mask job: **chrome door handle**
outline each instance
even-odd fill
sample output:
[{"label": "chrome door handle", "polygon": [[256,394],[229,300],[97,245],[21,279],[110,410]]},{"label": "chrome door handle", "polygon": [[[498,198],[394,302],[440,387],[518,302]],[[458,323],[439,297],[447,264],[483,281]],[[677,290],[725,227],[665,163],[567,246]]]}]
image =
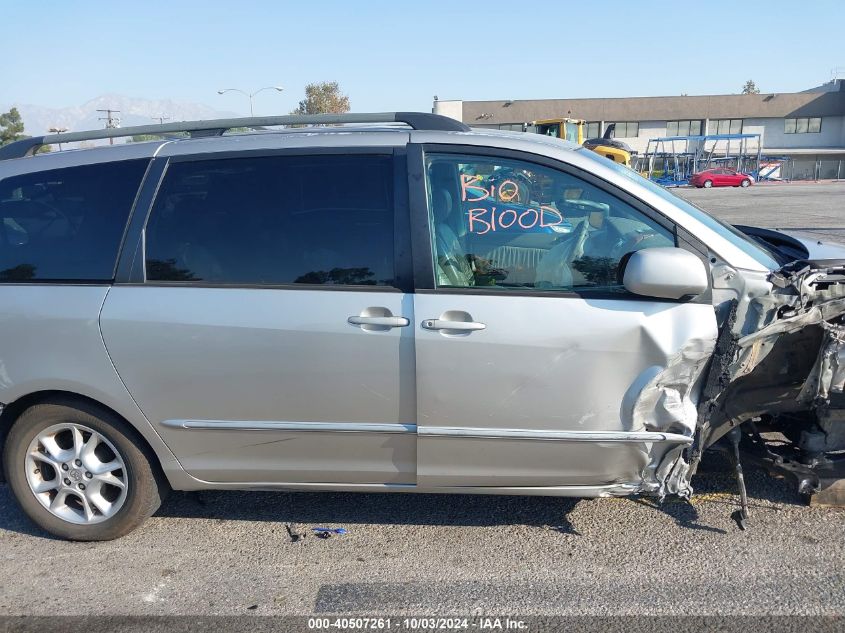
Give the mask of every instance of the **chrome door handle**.
[{"label": "chrome door handle", "polygon": [[350,316],[347,320],[349,324],[358,325],[371,325],[394,328],[395,327],[405,327],[409,325],[409,319],[397,316],[381,316],[377,317],[357,316]]},{"label": "chrome door handle", "polygon": [[468,321],[460,321],[436,319],[427,319],[422,322],[423,329],[436,330],[473,331],[484,330],[487,326],[483,323]]}]

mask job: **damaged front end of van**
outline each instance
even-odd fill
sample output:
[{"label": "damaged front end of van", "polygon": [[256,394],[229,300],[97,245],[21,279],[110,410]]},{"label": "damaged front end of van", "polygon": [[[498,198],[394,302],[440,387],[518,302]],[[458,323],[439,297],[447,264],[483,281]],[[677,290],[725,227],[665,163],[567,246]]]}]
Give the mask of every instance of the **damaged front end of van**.
[{"label": "damaged front end of van", "polygon": [[[714,266],[712,276],[719,331],[716,341],[695,342],[640,393],[640,412],[657,422],[660,401],[686,401],[687,427],[692,429],[692,444],[673,448],[655,467],[651,492],[662,498],[667,495],[688,497],[693,493],[690,481],[709,447],[725,447],[735,465],[744,508],[735,516],[743,529],[747,515],[741,461],[757,463],[775,476],[791,477],[800,493],[820,504],[845,505],[845,359],[845,260],[794,261],[769,274],[741,273],[725,265]],[[679,383],[690,395],[679,394]]]}]

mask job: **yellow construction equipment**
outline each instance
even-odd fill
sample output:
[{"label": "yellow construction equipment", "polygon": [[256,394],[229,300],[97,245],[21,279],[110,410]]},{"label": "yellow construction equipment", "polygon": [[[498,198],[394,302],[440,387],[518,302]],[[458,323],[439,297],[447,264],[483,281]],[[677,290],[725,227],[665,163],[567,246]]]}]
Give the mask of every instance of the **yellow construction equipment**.
[{"label": "yellow construction equipment", "polygon": [[586,122],[579,119],[564,118],[560,119],[553,119],[534,121],[526,125],[526,129],[541,134],[570,141],[581,145],[584,141],[584,129]]},{"label": "yellow construction equipment", "polygon": [[613,161],[630,167],[633,150],[625,143],[613,138],[616,123],[609,124],[603,137],[584,140],[584,130],[587,122],[581,119],[563,118],[534,121],[525,125],[526,131],[532,131],[536,133],[571,141],[587,148]]}]

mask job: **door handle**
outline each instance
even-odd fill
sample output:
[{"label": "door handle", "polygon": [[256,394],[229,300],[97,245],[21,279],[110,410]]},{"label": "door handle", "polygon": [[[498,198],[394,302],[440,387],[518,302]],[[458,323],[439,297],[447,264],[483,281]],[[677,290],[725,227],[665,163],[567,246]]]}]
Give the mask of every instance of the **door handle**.
[{"label": "door handle", "polygon": [[487,326],[483,323],[468,321],[462,321],[438,319],[427,319],[422,322],[422,328],[430,330],[449,330],[467,332],[482,330]]},{"label": "door handle", "polygon": [[398,327],[405,327],[409,325],[409,319],[398,316],[350,316],[347,320],[349,324],[358,325],[378,326],[391,328]]}]

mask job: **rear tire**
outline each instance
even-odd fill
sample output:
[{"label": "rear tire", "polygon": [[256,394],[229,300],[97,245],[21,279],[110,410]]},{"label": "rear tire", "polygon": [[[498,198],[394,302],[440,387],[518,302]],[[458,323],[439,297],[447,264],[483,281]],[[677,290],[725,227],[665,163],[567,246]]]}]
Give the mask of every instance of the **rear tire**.
[{"label": "rear tire", "polygon": [[703,187],[706,188],[710,188],[713,186],[713,182],[710,180],[705,180],[703,184]]},{"label": "rear tire", "polygon": [[43,529],[60,538],[82,541],[98,541],[118,538],[133,530],[157,510],[169,490],[167,484],[152,464],[152,457],[145,453],[143,441],[128,424],[112,412],[85,402],[58,401],[31,406],[22,413],[11,428],[5,444],[3,457],[5,476],[20,506],[30,519]]}]

